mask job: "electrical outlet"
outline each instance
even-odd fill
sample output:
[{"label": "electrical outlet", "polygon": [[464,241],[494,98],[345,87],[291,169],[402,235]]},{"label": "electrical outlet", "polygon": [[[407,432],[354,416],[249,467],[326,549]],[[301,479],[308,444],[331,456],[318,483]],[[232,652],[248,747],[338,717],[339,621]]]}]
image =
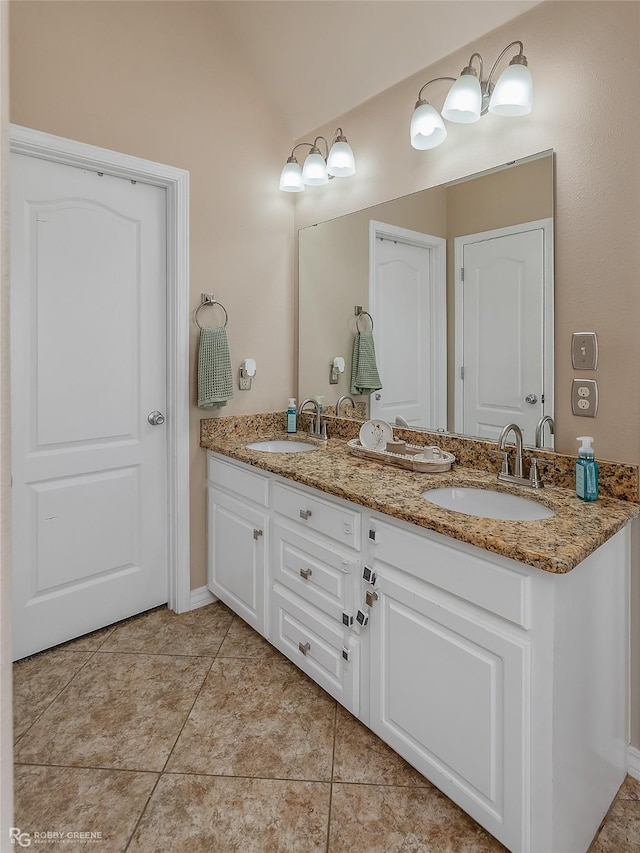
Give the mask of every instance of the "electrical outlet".
[{"label": "electrical outlet", "polygon": [[252,377],[243,377],[241,374],[239,377],[238,384],[239,390],[251,390]]},{"label": "electrical outlet", "polygon": [[572,336],[572,365],[575,370],[594,370],[597,368],[598,356],[598,349],[597,336],[595,332],[575,332]]},{"label": "electrical outlet", "polygon": [[572,411],[574,415],[585,417],[595,417],[597,413],[598,403],[598,394],[597,381],[590,379],[574,379],[572,382]]}]

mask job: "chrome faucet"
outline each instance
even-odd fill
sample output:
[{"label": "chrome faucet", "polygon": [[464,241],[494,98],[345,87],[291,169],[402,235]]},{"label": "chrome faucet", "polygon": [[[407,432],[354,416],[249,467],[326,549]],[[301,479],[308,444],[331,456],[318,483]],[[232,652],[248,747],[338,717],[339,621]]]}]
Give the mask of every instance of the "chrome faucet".
[{"label": "chrome faucet", "polygon": [[327,438],[326,429],[326,424],[323,424],[321,418],[321,408],[317,401],[311,398],[307,398],[301,402],[298,408],[298,415],[301,415],[306,405],[311,404],[315,407],[315,418],[310,427],[308,434],[323,438]]},{"label": "chrome faucet", "polygon": [[555,429],[554,419],[549,415],[543,415],[538,422],[535,429],[535,447],[539,448],[543,447],[543,434],[544,426],[547,422],[549,425],[549,431],[551,435],[554,435]]},{"label": "chrome faucet", "polygon": [[342,403],[348,401],[351,405],[354,413],[356,409],[356,405],[352,397],[347,395],[342,395],[338,400],[336,406],[336,417],[340,417],[340,407]]},{"label": "chrome faucet", "polygon": [[[510,482],[516,482],[529,485],[529,481],[523,478],[523,460],[522,456],[523,438],[521,429],[516,423],[508,423],[502,430],[498,439],[498,451],[503,453],[504,457],[502,470],[498,475],[498,479]],[[509,473],[509,467],[506,448],[505,447],[507,435],[513,431],[515,438],[515,446],[516,454],[514,471],[513,475]]]}]

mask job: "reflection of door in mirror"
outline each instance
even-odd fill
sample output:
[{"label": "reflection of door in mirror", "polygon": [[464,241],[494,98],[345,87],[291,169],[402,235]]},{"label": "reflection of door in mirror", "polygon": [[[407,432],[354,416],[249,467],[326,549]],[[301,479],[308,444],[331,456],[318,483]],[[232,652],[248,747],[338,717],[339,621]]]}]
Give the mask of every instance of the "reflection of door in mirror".
[{"label": "reflection of door in mirror", "polygon": [[383,387],[370,397],[370,416],[394,423],[399,416],[411,426],[445,430],[447,416],[446,329],[446,243],[444,239],[379,222],[370,221],[370,277],[369,304],[376,320],[375,341],[378,367]]},{"label": "reflection of door in mirror", "polygon": [[552,341],[540,332],[543,327],[545,306],[552,303],[551,242],[552,220],[543,220],[457,238],[455,242],[456,271],[455,276],[456,355],[455,416],[456,431],[496,440],[504,424],[514,422],[521,428],[525,443],[533,444],[537,421],[545,414],[553,414],[550,367],[552,363]]}]

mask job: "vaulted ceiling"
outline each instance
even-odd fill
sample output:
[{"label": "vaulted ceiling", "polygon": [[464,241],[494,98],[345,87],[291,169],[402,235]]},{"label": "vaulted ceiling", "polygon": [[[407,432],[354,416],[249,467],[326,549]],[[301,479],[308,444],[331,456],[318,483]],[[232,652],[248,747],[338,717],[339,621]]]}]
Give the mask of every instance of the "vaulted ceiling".
[{"label": "vaulted ceiling", "polygon": [[542,0],[222,0],[216,4],[221,23],[236,42],[240,54],[268,94],[294,139],[327,122],[535,6]]}]

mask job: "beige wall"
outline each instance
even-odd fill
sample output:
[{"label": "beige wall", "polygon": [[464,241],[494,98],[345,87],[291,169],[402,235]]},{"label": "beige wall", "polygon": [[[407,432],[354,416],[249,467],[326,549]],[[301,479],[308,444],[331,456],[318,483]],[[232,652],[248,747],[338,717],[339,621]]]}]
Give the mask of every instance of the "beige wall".
[{"label": "beige wall", "polygon": [[[637,278],[640,267],[640,69],[640,5],[636,2],[547,2],[473,43],[472,49],[463,50],[305,136],[330,135],[339,123],[354,148],[359,172],[354,178],[301,194],[296,200],[296,226],[302,227],[551,148],[555,150],[555,317],[557,450],[575,453],[575,437],[588,429],[595,437],[595,449],[601,458],[640,464],[640,289]],[[513,39],[522,39],[534,80],[534,110],[529,117],[511,121],[488,115],[474,126],[449,125],[449,139],[434,151],[414,151],[408,144],[408,124],[419,87],[435,76],[456,74],[467,63],[471,50],[480,50],[489,62]],[[600,360],[596,375],[601,393],[597,419],[589,422],[571,415],[569,385],[575,375],[570,360],[571,331],[593,329],[599,336]],[[636,535],[632,561],[632,742],[640,745],[640,552]],[[434,85],[431,96],[438,107],[442,104]]]},{"label": "beige wall", "polygon": [[[355,324],[354,305],[361,305],[366,311],[369,301],[369,223],[372,219],[403,228],[444,237],[446,228],[445,187],[439,187],[424,193],[418,193],[302,230],[299,234],[299,328],[298,391],[300,398],[322,394],[325,405],[334,404],[341,395],[350,393],[350,370]],[[345,357],[346,368],[336,385],[329,385],[329,367],[335,356]],[[359,322],[362,329],[369,328],[366,318]]]},{"label": "beige wall", "polygon": [[[15,2],[11,3],[11,122],[186,169],[190,171],[190,283],[192,311],[198,304],[201,291],[214,292],[229,312],[228,332],[234,372],[244,357],[256,358],[258,372],[251,392],[238,392],[221,414],[284,409],[294,383],[292,263],[293,259],[293,211],[291,198],[276,190],[279,171],[292,143],[264,95],[237,58],[233,43],[220,31],[214,4],[185,2]],[[205,453],[198,448],[199,418],[211,415],[193,406],[191,413],[191,565],[192,589],[206,583],[205,540]],[[194,359],[197,330],[191,320],[191,396],[195,397]]]}]

